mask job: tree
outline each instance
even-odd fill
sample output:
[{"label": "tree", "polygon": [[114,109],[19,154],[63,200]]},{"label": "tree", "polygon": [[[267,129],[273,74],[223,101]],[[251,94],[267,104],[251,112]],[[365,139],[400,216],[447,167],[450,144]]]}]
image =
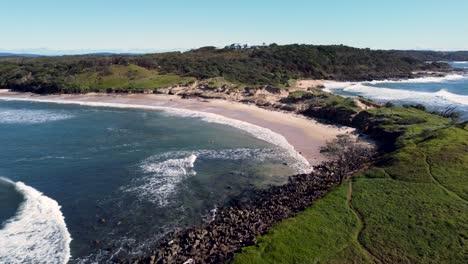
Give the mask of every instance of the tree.
[{"label": "tree", "polygon": [[375,153],[374,147],[367,143],[360,141],[355,137],[348,134],[337,135],[335,139],[326,143],[326,146],[322,147],[320,152],[327,156],[333,161],[331,170],[335,174],[334,176],[338,178],[340,185],[346,177],[352,172],[362,167],[362,163],[368,161]]}]

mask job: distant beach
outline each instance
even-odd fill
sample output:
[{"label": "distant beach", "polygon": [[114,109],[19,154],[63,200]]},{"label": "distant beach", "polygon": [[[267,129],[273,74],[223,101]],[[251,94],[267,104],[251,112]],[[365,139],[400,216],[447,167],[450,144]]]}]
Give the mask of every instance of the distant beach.
[{"label": "distant beach", "polygon": [[183,99],[178,96],[174,95],[137,94],[119,95],[95,94],[73,95],[52,95],[42,96],[26,93],[6,92],[8,91],[2,90],[0,99],[15,100],[40,101],[75,104],[98,103],[108,104],[111,108],[113,103],[121,107],[126,105],[130,108],[136,108],[161,107],[196,111],[220,115],[229,118],[245,122],[268,129],[285,137],[298,153],[304,157],[312,166],[317,164],[326,159],[320,152],[320,148],[328,141],[334,138],[339,134],[352,133],[354,129],[346,127],[339,127],[332,125],[323,124],[311,119],[291,113],[275,111],[260,108],[254,105],[250,105],[222,100]]}]

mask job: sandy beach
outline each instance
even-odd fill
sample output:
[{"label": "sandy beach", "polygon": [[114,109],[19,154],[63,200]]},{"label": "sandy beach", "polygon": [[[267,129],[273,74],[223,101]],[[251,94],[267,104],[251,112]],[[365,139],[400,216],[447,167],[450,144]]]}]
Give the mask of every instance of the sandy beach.
[{"label": "sandy beach", "polygon": [[53,95],[43,96],[26,93],[7,92],[4,90],[0,92],[0,98],[40,101],[39,100],[68,102],[101,103],[109,103],[135,105],[146,107],[164,107],[204,112],[220,115],[224,117],[242,121],[268,129],[285,137],[288,142],[308,161],[311,166],[315,165],[326,159],[320,152],[320,148],[325,145],[326,141],[333,139],[337,134],[351,133],[353,129],[346,127],[339,127],[331,125],[322,124],[314,120],[305,117],[290,113],[268,110],[260,108],[254,105],[250,105],[222,100],[183,99],[175,95],[136,94],[120,95],[95,94],[75,95]]}]

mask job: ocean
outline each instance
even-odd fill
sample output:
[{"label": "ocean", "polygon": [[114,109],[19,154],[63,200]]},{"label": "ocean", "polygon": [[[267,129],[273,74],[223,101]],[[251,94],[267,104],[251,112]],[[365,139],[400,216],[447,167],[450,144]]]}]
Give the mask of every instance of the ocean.
[{"label": "ocean", "polygon": [[125,108],[120,105],[82,105],[0,100],[0,258],[2,263],[105,263],[120,255],[136,255],[147,250],[161,235],[176,228],[200,223],[216,214],[216,209],[244,191],[285,183],[287,176],[306,170],[307,164],[297,156],[282,136],[262,128],[213,115],[183,110]]},{"label": "ocean", "polygon": [[392,102],[399,105],[408,104],[423,104],[431,111],[443,111],[450,107],[455,107],[455,111],[460,113],[463,120],[468,120],[468,62],[449,62],[453,66],[463,70],[462,71],[454,72],[443,77],[428,77],[397,81],[391,80],[364,82],[329,82],[325,84],[326,90],[343,96],[354,97],[361,96],[375,100],[379,102]]}]

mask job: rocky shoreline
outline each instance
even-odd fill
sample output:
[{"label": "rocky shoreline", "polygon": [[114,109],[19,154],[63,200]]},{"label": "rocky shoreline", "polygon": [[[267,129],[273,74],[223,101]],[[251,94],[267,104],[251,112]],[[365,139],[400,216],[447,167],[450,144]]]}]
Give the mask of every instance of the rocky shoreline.
[{"label": "rocky shoreline", "polygon": [[[111,261],[118,263],[222,263],[228,261],[244,247],[254,245],[257,237],[265,233],[277,223],[291,217],[308,207],[315,201],[321,198],[329,192],[333,186],[339,184],[344,175],[350,175],[360,170],[371,157],[367,155],[353,156],[352,162],[346,163],[347,168],[342,168],[343,163],[332,161],[325,162],[315,167],[314,171],[309,174],[303,174],[291,176],[287,184],[260,191],[252,191],[234,200],[227,206],[218,209],[213,219],[205,224],[176,231],[167,234],[147,253],[137,257],[126,255],[114,255]],[[154,93],[177,95],[183,98],[216,99],[252,104],[264,108],[278,111],[293,112],[307,117],[318,118],[336,124],[352,126],[375,138],[390,138],[387,144],[391,146],[399,131],[389,132],[374,124],[369,113],[362,108],[349,109],[326,103],[319,106],[308,104],[308,97],[298,98],[291,98],[291,94],[298,91],[310,94],[311,98],[328,100],[321,91],[321,83],[316,83],[313,87],[289,89],[282,89],[269,86],[234,91],[228,87],[207,87],[202,84],[197,84],[190,87],[176,87],[161,89]],[[376,103],[362,99],[356,99],[369,108],[383,107]],[[393,133],[391,138],[387,133]]]},{"label": "rocky shoreline", "polygon": [[324,162],[320,165],[315,167],[312,173],[291,176],[285,185],[272,187],[268,189],[250,191],[233,200],[226,207],[218,208],[213,218],[201,225],[180,230],[167,234],[151,251],[144,255],[135,258],[130,256],[117,255],[111,260],[118,263],[223,263],[232,259],[235,253],[240,251],[242,247],[254,245],[257,237],[265,233],[277,223],[293,216],[308,207],[315,201],[321,198],[329,192],[332,187],[340,183],[343,178],[359,171],[372,157],[373,152],[366,148],[358,149],[345,152],[347,158],[346,162],[336,160]]}]

